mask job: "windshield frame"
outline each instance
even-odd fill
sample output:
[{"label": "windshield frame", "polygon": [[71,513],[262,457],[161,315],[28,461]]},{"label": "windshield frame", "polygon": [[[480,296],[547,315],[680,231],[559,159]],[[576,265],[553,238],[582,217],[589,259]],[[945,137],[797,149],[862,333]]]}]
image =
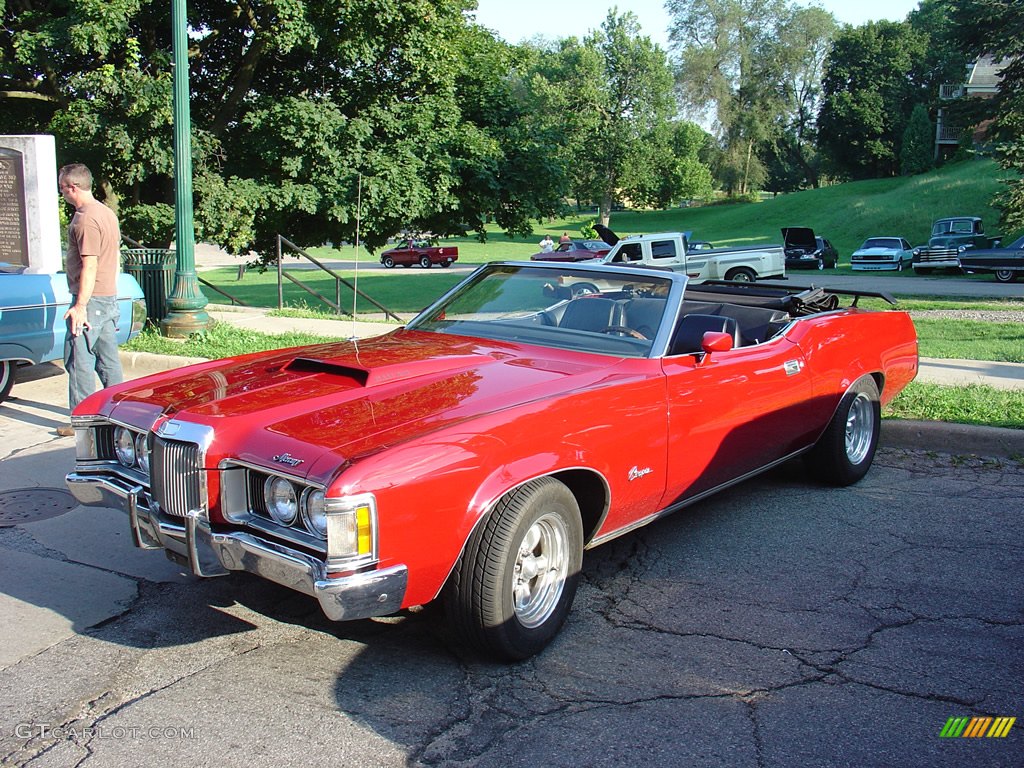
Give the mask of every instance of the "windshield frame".
[{"label": "windshield frame", "polygon": [[[494,262],[483,265],[421,312],[405,326],[409,330],[437,333],[446,333],[473,338],[531,344],[542,347],[618,357],[657,358],[665,356],[678,315],[688,278],[683,274],[662,269],[615,267],[567,262],[532,262]],[[545,326],[520,324],[517,319],[480,321],[468,320],[449,321],[442,319],[445,311],[496,273],[510,274],[514,272],[525,273],[555,284],[561,274],[590,283],[606,282],[628,284],[631,277],[642,283],[658,283],[667,290],[665,310],[658,328],[650,343],[640,343],[632,338],[611,335],[601,336],[610,342],[602,345],[594,342],[592,332],[563,329],[556,335],[552,325],[547,332],[540,332]],[[556,311],[573,299],[553,294],[547,307],[536,314]]]}]

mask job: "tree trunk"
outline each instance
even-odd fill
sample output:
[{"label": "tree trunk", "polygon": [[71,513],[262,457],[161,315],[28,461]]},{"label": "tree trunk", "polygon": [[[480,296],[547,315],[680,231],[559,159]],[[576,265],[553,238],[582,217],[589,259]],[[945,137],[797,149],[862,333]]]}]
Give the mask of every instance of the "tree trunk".
[{"label": "tree trunk", "polygon": [[599,213],[600,223],[605,227],[609,226],[610,218],[612,210],[613,197],[611,192],[606,190],[602,195],[600,205]]},{"label": "tree trunk", "polygon": [[753,140],[748,140],[748,149],[744,169],[744,173],[741,188],[741,194],[745,196],[748,192],[748,182],[749,170],[752,153]]}]

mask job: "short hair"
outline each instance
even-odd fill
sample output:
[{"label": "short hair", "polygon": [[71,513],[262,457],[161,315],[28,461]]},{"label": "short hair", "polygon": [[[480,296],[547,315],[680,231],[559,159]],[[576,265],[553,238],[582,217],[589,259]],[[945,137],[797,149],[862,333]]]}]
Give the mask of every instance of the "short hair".
[{"label": "short hair", "polygon": [[79,163],[72,163],[64,166],[59,170],[58,177],[59,181],[73,184],[79,188],[84,190],[91,191],[93,184],[93,175],[86,165]]}]

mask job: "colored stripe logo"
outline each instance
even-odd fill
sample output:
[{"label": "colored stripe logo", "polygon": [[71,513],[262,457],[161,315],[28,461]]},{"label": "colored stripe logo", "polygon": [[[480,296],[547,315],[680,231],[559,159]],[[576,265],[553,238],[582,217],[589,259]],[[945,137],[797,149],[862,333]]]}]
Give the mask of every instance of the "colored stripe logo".
[{"label": "colored stripe logo", "polygon": [[974,738],[987,737],[1002,738],[1007,736],[1016,719],[1015,717],[950,717],[946,723],[940,734],[940,738]]}]

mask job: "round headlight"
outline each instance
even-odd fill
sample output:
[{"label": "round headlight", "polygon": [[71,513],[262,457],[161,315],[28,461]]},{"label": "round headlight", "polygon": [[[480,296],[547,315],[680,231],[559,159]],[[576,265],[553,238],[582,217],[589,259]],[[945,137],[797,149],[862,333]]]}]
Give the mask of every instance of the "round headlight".
[{"label": "round headlight", "polygon": [[264,498],[271,517],[277,522],[283,525],[291,525],[296,519],[298,512],[298,499],[294,485],[284,477],[270,477],[264,483]]},{"label": "round headlight", "polygon": [[305,525],[310,532],[324,540],[327,536],[327,518],[325,508],[325,491],[308,487],[303,493],[302,500],[302,518]]},{"label": "round headlight", "polygon": [[135,434],[130,430],[124,427],[120,426],[114,430],[114,443],[115,453],[119,462],[126,467],[133,467],[136,461],[135,438]]},{"label": "round headlight", "polygon": [[146,433],[137,433],[135,440],[135,451],[139,468],[144,472],[148,474],[150,470],[150,455]]}]

